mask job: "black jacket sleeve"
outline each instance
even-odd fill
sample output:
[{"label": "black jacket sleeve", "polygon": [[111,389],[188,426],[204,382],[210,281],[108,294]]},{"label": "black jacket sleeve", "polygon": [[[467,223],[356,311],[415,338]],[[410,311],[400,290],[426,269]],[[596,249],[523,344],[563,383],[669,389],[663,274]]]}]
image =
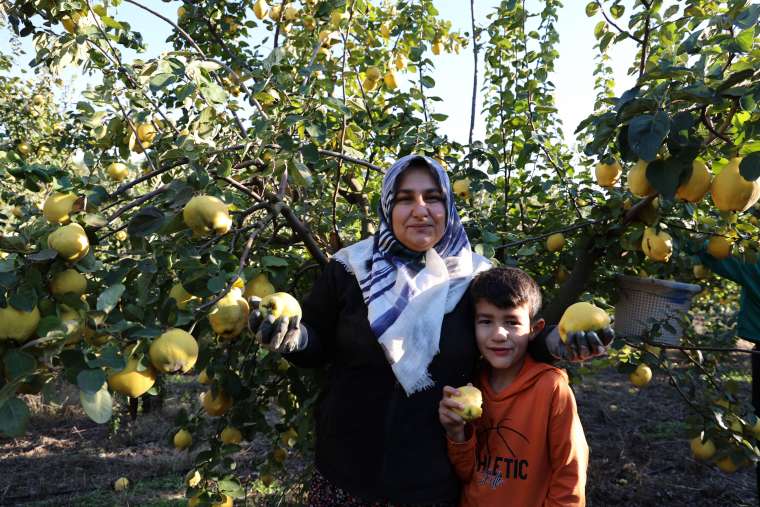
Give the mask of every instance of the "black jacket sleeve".
[{"label": "black jacket sleeve", "polygon": [[555,364],[558,360],[550,354],[546,345],[546,336],[553,330],[555,326],[546,326],[541,333],[528,343],[528,350],[532,357],[537,361],[550,364]]},{"label": "black jacket sleeve", "polygon": [[336,328],[342,305],[342,296],[340,287],[345,284],[345,279],[349,276],[342,265],[335,260],[331,260],[315,283],[311,291],[302,303],[302,325],[306,328],[308,337],[306,346],[303,350],[285,355],[287,359],[297,366],[311,368],[321,367],[329,362],[334,356],[331,351],[336,332]]}]

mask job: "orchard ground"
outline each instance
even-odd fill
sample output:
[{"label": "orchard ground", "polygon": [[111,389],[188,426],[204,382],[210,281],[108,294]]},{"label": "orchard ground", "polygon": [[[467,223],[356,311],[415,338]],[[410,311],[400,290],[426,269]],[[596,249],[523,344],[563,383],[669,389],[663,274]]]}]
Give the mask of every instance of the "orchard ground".
[{"label": "orchard ground", "polygon": [[[92,507],[118,505],[185,506],[183,477],[192,464],[189,454],[176,451],[169,444],[173,415],[181,404],[202,391],[194,376],[171,378],[163,407],[138,416],[136,422],[130,423],[127,413],[121,413],[119,428],[113,433],[107,425],[98,425],[86,418],[75,398],[59,405],[42,404],[39,397],[28,397],[35,412],[25,437],[0,442],[0,505],[52,506],[71,505]],[[575,386],[580,413],[591,450],[591,459],[587,492],[589,506],[623,505],[628,506],[668,505],[673,506],[748,506],[757,504],[754,469],[742,469],[730,476],[692,458],[683,422],[688,413],[688,407],[660,373],[641,391],[634,389],[625,376],[611,369],[604,369],[582,378]],[[276,484],[266,488],[258,481],[249,482],[247,505],[296,505],[297,489]],[[735,353],[726,356],[721,367],[723,374],[739,383],[743,399],[750,397],[750,354]],[[237,461],[242,466],[237,472],[245,479],[256,478],[247,458],[267,451],[266,443],[245,441]],[[291,455],[285,463],[290,482],[308,478],[309,458]],[[112,483],[121,476],[127,476],[133,484],[126,493],[114,493]],[[738,347],[748,348],[748,344],[740,340]],[[241,499],[235,505],[245,505]]]}]

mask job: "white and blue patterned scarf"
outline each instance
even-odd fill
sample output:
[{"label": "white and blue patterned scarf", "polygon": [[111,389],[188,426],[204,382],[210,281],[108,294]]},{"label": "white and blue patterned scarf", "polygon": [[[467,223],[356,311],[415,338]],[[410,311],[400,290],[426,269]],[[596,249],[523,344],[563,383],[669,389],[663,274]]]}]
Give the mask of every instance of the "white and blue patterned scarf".
[{"label": "white and blue patterned scarf", "polygon": [[[418,155],[408,155],[396,162],[386,173],[383,182],[380,206],[380,229],[374,236],[338,251],[333,257],[345,266],[358,280],[368,311],[368,319],[371,327],[385,351],[395,376],[408,395],[432,386],[433,381],[427,368],[438,352],[443,316],[452,311],[465,292],[474,274],[489,268],[490,264],[484,257],[472,252],[466,233],[457,214],[447,174],[440,164],[431,158]],[[435,175],[442,190],[447,211],[446,226],[443,237],[434,247],[423,253],[413,252],[400,243],[392,232],[391,217],[398,177],[411,166],[427,165]]]}]

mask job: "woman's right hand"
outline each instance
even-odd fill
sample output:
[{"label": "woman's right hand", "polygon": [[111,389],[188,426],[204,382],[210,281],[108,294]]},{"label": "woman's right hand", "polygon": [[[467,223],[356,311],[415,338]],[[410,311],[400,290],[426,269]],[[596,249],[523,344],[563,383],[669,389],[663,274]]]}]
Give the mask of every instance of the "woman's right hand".
[{"label": "woman's right hand", "polygon": [[270,313],[263,311],[260,305],[262,298],[252,297],[248,299],[250,309],[249,322],[249,328],[261,345],[272,351],[283,353],[289,353],[303,350],[308,342],[308,335],[306,329],[300,322],[300,316],[287,317],[283,316],[276,318]]},{"label": "woman's right hand", "polygon": [[458,402],[453,399],[452,396],[459,396],[460,392],[456,388],[449,386],[444,386],[443,391],[444,395],[439,404],[439,419],[444,428],[449,439],[456,442],[465,442],[465,422],[463,418],[454,412],[455,409],[462,410],[464,407]]}]

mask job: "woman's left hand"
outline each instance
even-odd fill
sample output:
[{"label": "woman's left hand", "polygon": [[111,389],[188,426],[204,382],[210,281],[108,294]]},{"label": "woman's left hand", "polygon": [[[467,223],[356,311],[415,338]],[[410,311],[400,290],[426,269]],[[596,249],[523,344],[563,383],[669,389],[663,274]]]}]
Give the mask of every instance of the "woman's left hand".
[{"label": "woman's left hand", "polygon": [[558,327],[554,327],[546,337],[546,346],[550,354],[558,359],[573,361],[582,361],[606,354],[606,347],[614,340],[614,332],[611,327],[598,331],[576,332],[569,334],[567,342],[563,342],[559,334]]}]

